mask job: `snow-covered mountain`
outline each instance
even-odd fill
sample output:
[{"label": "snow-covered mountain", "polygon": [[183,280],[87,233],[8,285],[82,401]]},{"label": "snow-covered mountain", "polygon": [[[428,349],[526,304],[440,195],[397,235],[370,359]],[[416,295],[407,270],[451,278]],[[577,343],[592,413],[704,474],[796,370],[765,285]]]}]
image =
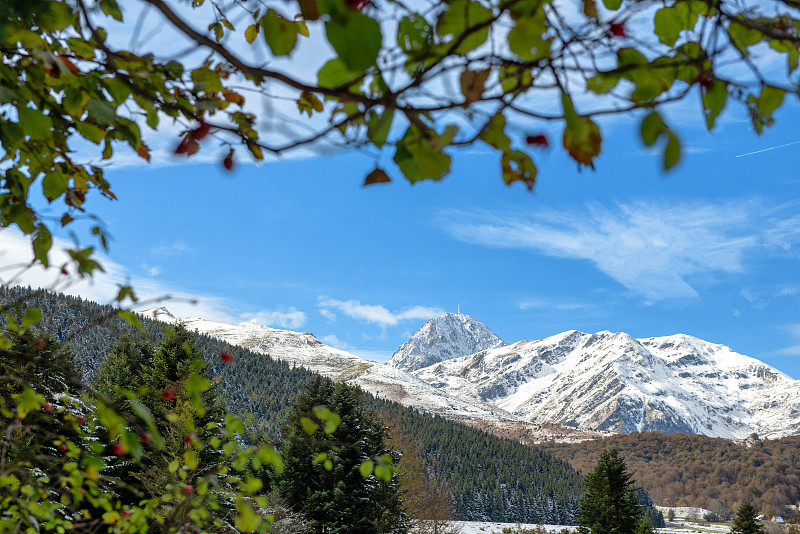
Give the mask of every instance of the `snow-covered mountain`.
[{"label": "snow-covered mountain", "polygon": [[[273,358],[301,366],[337,381],[345,381],[357,384],[370,393],[452,419],[461,420],[515,421],[517,418],[490,403],[485,403],[479,399],[457,398],[426,383],[406,371],[364,359],[348,352],[325,345],[312,334],[271,328],[251,321],[233,325],[210,321],[197,317],[179,320],[189,329],[217,338],[260,354],[267,354]],[[144,316],[168,323],[179,321],[163,308],[155,308],[140,313]]]},{"label": "snow-covered mountain", "polygon": [[467,315],[447,313],[433,318],[426,323],[406,342],[396,351],[387,366],[408,371],[414,371],[436,363],[473,354],[491,348],[506,346],[505,342],[498,337],[482,323]]},{"label": "snow-covered mountain", "polygon": [[[466,315],[448,314],[430,320],[383,365],[323,344],[311,334],[270,328],[251,321],[232,326],[196,318],[183,319],[186,327],[272,357],[298,364],[331,378],[356,383],[369,392],[419,409],[493,430],[510,429],[526,439],[572,439],[569,428],[581,430],[582,440],[593,431],[617,432],[652,431],[697,433],[715,437],[744,438],[755,432],[764,438],[800,434],[800,382],[753,358],[736,353],[729,348],[685,335],[635,339],[624,333],[599,332],[593,335],[571,330],[539,341],[521,341],[508,346],[484,325]],[[150,310],[144,314],[169,323],[177,320],[165,310]]]},{"label": "snow-covered mountain", "polygon": [[538,341],[524,341],[436,364],[415,372],[417,377],[453,395],[478,398],[502,408],[523,420],[626,433],[636,431],[686,432],[726,438],[743,438],[755,432],[768,438],[800,433],[800,382],[755,359],[736,353],[726,346],[714,344],[686,335],[677,335],[636,340],[624,333],[601,332],[592,334],[570,331]]}]

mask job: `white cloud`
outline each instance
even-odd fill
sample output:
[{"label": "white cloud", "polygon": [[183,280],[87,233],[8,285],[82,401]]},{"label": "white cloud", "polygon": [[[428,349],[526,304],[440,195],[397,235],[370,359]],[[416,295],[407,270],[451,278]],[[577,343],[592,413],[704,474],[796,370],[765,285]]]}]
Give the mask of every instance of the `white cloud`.
[{"label": "white cloud", "polygon": [[562,211],[544,210],[532,215],[461,212],[448,212],[443,220],[447,231],[459,240],[487,247],[529,249],[552,257],[590,261],[598,269],[627,288],[652,300],[697,297],[697,291],[690,283],[695,277],[743,272],[746,253],[751,249],[789,243],[799,241],[792,224],[779,224],[759,219],[760,207],[754,202],[718,204],[641,202],[607,207],[594,205],[580,211]]},{"label": "white cloud", "polygon": [[444,312],[440,309],[421,306],[414,306],[403,311],[394,313],[381,305],[362,304],[360,301],[354,300],[342,301],[320,296],[318,304],[321,313],[326,317],[333,315],[332,308],[349,317],[371,323],[377,324],[383,327],[396,325],[401,321],[405,320],[422,319],[426,320]]},{"label": "white cloud", "polygon": [[121,285],[131,285],[140,301],[132,306],[128,300],[123,304],[137,310],[143,310],[157,305],[166,307],[177,317],[201,316],[210,320],[235,324],[235,319],[228,313],[229,307],[224,300],[218,297],[187,291],[163,282],[144,277],[132,275],[122,266],[103,254],[98,253],[93,257],[103,266],[104,272],[97,272],[91,277],[64,276],[59,273],[63,264],[72,273],[70,259],[64,249],[70,248],[70,243],[58,238],[54,239],[50,256],[51,268],[45,268],[39,264],[31,267],[22,267],[30,264],[32,253],[29,239],[16,230],[4,228],[0,233],[0,284],[23,285],[45,288],[81,297],[101,303],[114,303]]},{"label": "white cloud", "polygon": [[280,311],[272,311],[264,310],[254,313],[250,313],[242,314],[241,317],[248,320],[253,319],[258,323],[273,327],[278,327],[291,329],[295,329],[299,328],[305,324],[307,320],[307,314],[293,307]]},{"label": "white cloud", "polygon": [[320,338],[320,341],[329,346],[343,350],[347,350],[351,347],[347,343],[341,340],[334,334],[330,334]]},{"label": "white cloud", "polygon": [[190,253],[195,250],[182,240],[177,240],[168,244],[162,244],[149,248],[149,254],[157,256],[178,256]]}]

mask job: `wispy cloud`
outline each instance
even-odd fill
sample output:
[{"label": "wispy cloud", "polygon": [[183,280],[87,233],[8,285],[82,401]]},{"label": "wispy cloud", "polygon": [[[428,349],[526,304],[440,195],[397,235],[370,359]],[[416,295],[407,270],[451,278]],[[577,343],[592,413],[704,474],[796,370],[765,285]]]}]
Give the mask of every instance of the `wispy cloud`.
[{"label": "wispy cloud", "polygon": [[182,240],[177,240],[173,242],[161,244],[154,246],[149,249],[149,254],[156,256],[178,256],[190,253],[195,250]]},{"label": "wispy cloud", "polygon": [[246,313],[241,315],[242,318],[248,320],[254,320],[258,323],[273,327],[278,327],[282,328],[295,329],[299,328],[305,324],[307,320],[307,314],[301,311],[292,306],[287,309],[275,311],[264,310],[254,313]]},{"label": "wispy cloud", "polygon": [[[800,356],[800,343],[795,345],[789,346],[774,352],[774,354],[784,356]],[[800,324],[791,324],[789,325],[784,325],[781,329],[785,331],[790,337],[800,340]]]},{"label": "wispy cloud", "polygon": [[92,277],[61,276],[60,269],[63,264],[71,271],[70,259],[65,250],[72,245],[58,238],[54,239],[50,260],[53,267],[45,268],[38,264],[32,267],[21,267],[31,263],[32,253],[29,239],[13,229],[0,230],[0,283],[5,284],[27,285],[55,290],[102,303],[113,302],[121,285],[132,285],[139,299],[137,304],[123,303],[138,311],[158,305],[165,305],[176,317],[201,316],[211,320],[229,323],[236,321],[229,312],[230,306],[224,299],[211,295],[189,291],[158,280],[132,274],[124,267],[102,254],[96,254],[95,258],[102,266],[105,272],[96,272]]},{"label": "wispy cloud", "polygon": [[552,257],[589,261],[598,269],[632,291],[651,300],[696,297],[698,293],[691,283],[695,278],[743,272],[747,253],[753,249],[788,248],[800,241],[800,217],[779,217],[779,210],[766,210],[757,202],[733,202],[721,204],[640,202],[607,207],[593,205],[581,210],[559,211],[545,210],[532,214],[448,211],[443,218],[445,230],[458,239],[486,247],[528,249]]},{"label": "wispy cloud", "polygon": [[321,312],[326,318],[333,319],[335,310],[351,318],[379,325],[383,327],[397,325],[400,321],[417,319],[426,320],[444,312],[440,309],[416,305],[399,312],[393,312],[381,305],[362,304],[360,301],[354,300],[342,301],[320,296],[318,303]]}]

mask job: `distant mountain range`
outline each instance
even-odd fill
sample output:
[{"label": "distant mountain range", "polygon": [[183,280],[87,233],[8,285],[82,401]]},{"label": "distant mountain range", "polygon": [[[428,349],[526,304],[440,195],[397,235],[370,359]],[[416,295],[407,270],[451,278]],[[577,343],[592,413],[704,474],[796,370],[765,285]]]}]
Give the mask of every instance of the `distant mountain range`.
[{"label": "distant mountain range", "polygon": [[[639,431],[682,432],[734,439],[746,438],[753,433],[774,438],[800,433],[800,383],[766,364],[725,347],[682,334],[637,340],[624,333],[568,331],[542,340],[506,344],[487,327],[466,314],[445,314],[428,321],[384,364],[368,361],[348,352],[326,346],[311,334],[274,329],[252,322],[230,325],[194,318],[182,320],[188,328],[309,369],[338,380],[348,380],[381,397],[453,419],[495,429],[522,428],[528,439],[582,439],[601,435]],[[145,315],[167,322],[177,321],[163,308],[146,311]]]}]

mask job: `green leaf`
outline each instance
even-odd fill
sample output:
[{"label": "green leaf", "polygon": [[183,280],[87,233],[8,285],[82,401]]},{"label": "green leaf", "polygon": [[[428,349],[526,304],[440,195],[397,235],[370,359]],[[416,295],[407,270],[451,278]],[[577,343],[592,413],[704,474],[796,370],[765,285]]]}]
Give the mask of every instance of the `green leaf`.
[{"label": "green leaf", "polygon": [[288,55],[294,50],[297,39],[297,24],[284,18],[274,10],[269,9],[265,15],[259,22],[264,31],[264,37],[267,44],[274,55],[279,56]]},{"label": "green leaf", "polygon": [[42,320],[42,314],[40,309],[35,307],[27,309],[25,315],[22,319],[21,324],[23,330],[27,330],[34,324]]},{"label": "green leaf", "polygon": [[[728,27],[728,33],[731,43],[739,50],[743,57],[747,57],[749,54],[746,48],[757,43],[765,36],[761,32],[738,23],[733,20]],[[737,18],[743,18],[740,14]]]},{"label": "green leaf", "polygon": [[105,100],[94,98],[87,100],[86,109],[91,117],[99,124],[107,126],[112,124],[116,118],[116,111],[114,107]]},{"label": "green leaf", "polygon": [[204,67],[202,67],[192,71],[191,76],[197,87],[197,89],[211,93],[223,91],[223,87],[220,78],[219,73]]},{"label": "green leaf", "polygon": [[603,0],[603,3],[606,8],[613,11],[619,9],[621,5],[622,0]]},{"label": "green leaf", "polygon": [[705,91],[703,95],[703,102],[706,114],[707,129],[711,130],[714,126],[716,117],[720,114],[726,103],[728,94],[727,89],[727,84],[720,80],[716,79],[712,81],[710,88]]},{"label": "green leaf", "polygon": [[48,254],[52,246],[52,237],[50,232],[45,225],[40,225],[36,231],[36,234],[33,241],[33,245],[34,257],[45,266],[49,265]]},{"label": "green leaf", "polygon": [[312,435],[320,428],[319,425],[309,418],[307,417],[302,417],[300,421],[304,432],[309,435]]},{"label": "green leaf", "polygon": [[116,20],[121,22],[123,20],[121,11],[116,1],[117,0],[101,0],[99,3],[101,10],[106,14],[112,17]]},{"label": "green leaf", "polygon": [[359,469],[360,473],[363,478],[368,478],[373,472],[375,464],[372,460],[366,460],[361,463]]},{"label": "green leaf", "polygon": [[325,23],[326,34],[331,45],[349,70],[361,72],[376,64],[382,43],[382,37],[379,22],[361,13],[348,13],[346,17],[333,19]]},{"label": "green leaf", "polygon": [[104,84],[116,105],[122,104],[131,95],[131,89],[123,82],[118,78],[112,78],[104,80]]},{"label": "green leaf", "polygon": [[384,145],[389,134],[394,115],[394,109],[389,108],[380,114],[373,111],[370,116],[367,127],[367,136],[379,149]]},{"label": "green leaf", "polygon": [[562,102],[566,123],[563,138],[563,145],[573,159],[578,163],[589,166],[593,165],[594,158],[600,154],[602,138],[598,127],[589,117],[581,117],[575,112],[571,101],[566,93],[562,93]]},{"label": "green leaf", "polygon": [[493,147],[500,150],[508,150],[510,147],[510,141],[504,131],[506,123],[505,118],[501,112],[497,112],[487,123],[480,135],[481,139],[488,144]]},{"label": "green leaf", "polygon": [[106,131],[94,125],[84,121],[78,121],[72,124],[82,137],[98,145],[104,138],[106,134]]},{"label": "green leaf", "polygon": [[236,501],[237,516],[235,520],[235,525],[240,532],[251,532],[259,530],[263,520],[247,501],[239,496]]},{"label": "green leaf", "polygon": [[516,22],[515,26],[511,29],[508,35],[508,43],[511,51],[521,58],[526,61],[531,61],[549,56],[550,52],[550,39],[545,39],[543,36],[547,28],[543,15],[543,11],[540,12],[542,16],[519,18]]},{"label": "green leaf", "polygon": [[641,136],[644,143],[648,146],[652,146],[660,135],[666,131],[666,127],[661,117],[657,112],[653,111],[644,118],[641,125]]},{"label": "green leaf", "polygon": [[520,181],[526,186],[529,191],[532,190],[536,180],[537,169],[531,158],[523,152],[516,150],[505,150],[501,159],[502,176],[507,185]]},{"label": "green leaf", "polygon": [[359,79],[360,75],[349,70],[341,58],[334,58],[326,63],[320,70],[317,75],[319,86],[326,88],[339,88]]},{"label": "green leaf", "polygon": [[46,198],[51,202],[62,195],[68,189],[68,179],[64,174],[57,170],[53,170],[45,174],[42,182],[43,192]]},{"label": "green leaf", "polygon": [[439,136],[433,130],[426,130],[423,134],[415,124],[411,124],[402,138],[397,144],[395,155],[393,159],[408,180],[413,183],[422,180],[440,180],[449,172],[451,160],[449,156],[441,152],[455,133],[452,129]]},{"label": "green leaf", "polygon": [[247,27],[245,31],[245,37],[248,43],[251,44],[253,43],[259,31],[259,25],[254,24]]},{"label": "green leaf", "polygon": [[[447,6],[446,10],[440,15],[436,26],[437,35],[448,43],[461,41],[454,51],[458,54],[463,54],[475,49],[487,40],[489,33],[489,22],[492,17],[492,12],[477,1],[469,0],[452,0]],[[480,25],[481,29],[473,29]]]},{"label": "green leaf", "polygon": [[23,106],[18,109],[19,117],[19,124],[24,130],[26,134],[30,135],[31,139],[38,140],[45,139],[51,135],[52,119],[48,116],[43,114],[39,111]]},{"label": "green leaf", "polygon": [[16,410],[18,419],[24,419],[28,413],[41,409],[44,402],[44,397],[31,388],[26,386],[20,394],[12,394],[12,398],[16,401],[17,405]]},{"label": "green leaf", "polygon": [[676,2],[672,7],[665,7],[657,11],[654,19],[655,27],[655,31],[661,42],[670,46],[674,45],[678,38],[681,30],[692,30],[697,22],[698,16],[697,12],[693,11],[688,2]]},{"label": "green leaf", "polygon": [[431,45],[433,36],[433,29],[423,17],[415,13],[409,16],[403,17],[398,25],[397,42],[401,49],[408,54],[416,53],[424,51]]},{"label": "green leaf", "polygon": [[678,139],[673,132],[667,132],[668,140],[664,152],[664,169],[667,170],[675,166],[678,162],[680,158],[680,144]]},{"label": "green leaf", "polygon": [[769,86],[765,86],[762,90],[757,102],[758,110],[761,115],[768,116],[772,114],[782,103],[784,96],[784,91],[775,87]]},{"label": "green leaf", "polygon": [[621,77],[619,73],[603,73],[601,72],[592,77],[587,80],[587,88],[596,94],[606,94],[612,90],[618,84]]}]

